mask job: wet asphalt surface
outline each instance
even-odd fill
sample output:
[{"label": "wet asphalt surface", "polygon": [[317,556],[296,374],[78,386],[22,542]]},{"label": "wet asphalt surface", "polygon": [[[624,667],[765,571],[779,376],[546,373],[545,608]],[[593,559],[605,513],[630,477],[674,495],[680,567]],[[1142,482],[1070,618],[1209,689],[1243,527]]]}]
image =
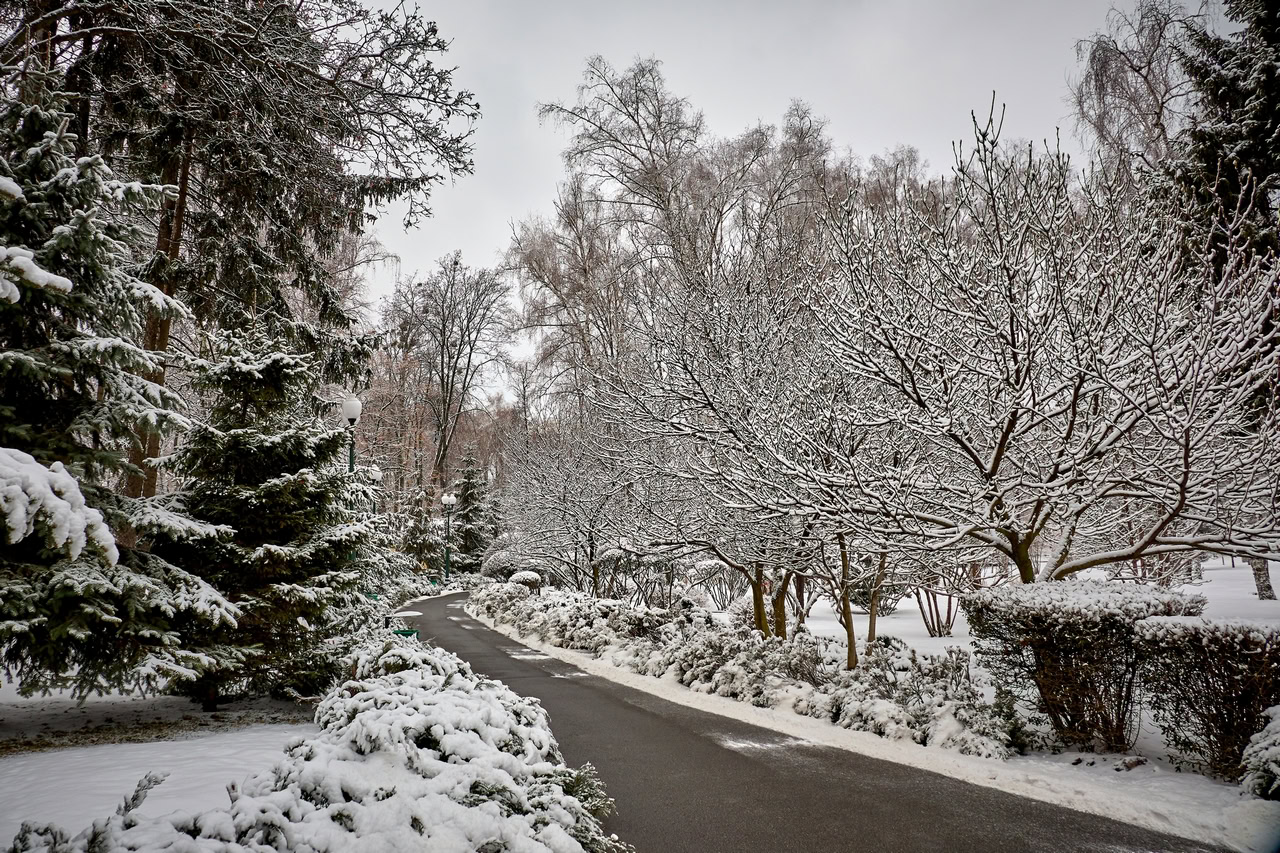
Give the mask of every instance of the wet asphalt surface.
[{"label": "wet asphalt surface", "polygon": [[424,639],[460,655],[478,672],[503,681],[520,694],[539,698],[549,714],[553,730],[568,764],[593,763],[618,809],[605,826],[642,853],[824,853],[828,851],[866,851],[870,853],[1019,853],[1069,851],[1176,853],[1214,850],[1191,841],[975,785],[930,772],[803,741],[728,718],[689,708],[588,674],[486,628],[463,611],[464,595],[418,601],[408,606],[424,615],[405,619]]}]

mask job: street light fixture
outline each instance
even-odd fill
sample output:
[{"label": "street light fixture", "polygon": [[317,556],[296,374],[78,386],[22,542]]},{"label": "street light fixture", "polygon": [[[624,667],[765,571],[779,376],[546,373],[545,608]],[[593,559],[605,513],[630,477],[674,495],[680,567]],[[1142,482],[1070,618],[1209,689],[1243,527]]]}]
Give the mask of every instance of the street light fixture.
[{"label": "street light fixture", "polygon": [[341,412],[351,428],[349,455],[349,473],[353,473],[355,465],[355,433],[354,428],[360,418],[362,410],[362,403],[354,394],[347,397],[341,404]]},{"label": "street light fixture", "polygon": [[440,498],[445,510],[445,542],[444,579],[447,584],[449,579],[450,563],[450,548],[451,516],[453,508],[457,502],[457,497],[451,493],[446,493]]}]

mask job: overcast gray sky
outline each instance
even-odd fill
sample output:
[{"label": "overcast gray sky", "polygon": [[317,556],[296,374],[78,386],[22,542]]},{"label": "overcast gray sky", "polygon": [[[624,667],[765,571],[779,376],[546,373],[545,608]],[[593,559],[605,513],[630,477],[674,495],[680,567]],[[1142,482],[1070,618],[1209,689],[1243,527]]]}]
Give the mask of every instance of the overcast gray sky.
[{"label": "overcast gray sky", "polygon": [[[953,141],[969,134],[971,110],[985,114],[993,93],[1007,108],[1005,138],[1052,139],[1059,127],[1066,150],[1078,150],[1065,98],[1068,77],[1075,72],[1075,42],[1101,28],[1112,0],[829,0],[795,0],[785,3],[696,0],[640,0],[630,3],[572,0],[469,0],[422,6],[453,44],[444,61],[456,67],[455,84],[475,92],[484,113],[475,130],[475,173],[435,191],[433,219],[406,233],[395,208],[386,211],[376,227],[379,240],[400,256],[403,273],[428,270],[439,257],[457,248],[472,267],[496,264],[508,242],[513,221],[550,210],[562,169],[563,130],[537,121],[537,103],[573,99],[588,56],[599,53],[619,68],[644,55],[660,58],[670,88],[702,111],[715,135],[732,135],[759,121],[777,122],[792,99],[806,100],[827,121],[835,144],[865,157],[903,143],[917,146],[936,173],[949,168]],[[390,291],[395,272],[388,269],[375,275],[375,296]]]}]

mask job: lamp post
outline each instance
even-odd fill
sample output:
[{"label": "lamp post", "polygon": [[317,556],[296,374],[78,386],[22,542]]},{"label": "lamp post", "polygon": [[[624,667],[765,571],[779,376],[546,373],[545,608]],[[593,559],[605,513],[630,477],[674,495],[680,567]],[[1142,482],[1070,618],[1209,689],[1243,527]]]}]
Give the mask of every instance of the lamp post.
[{"label": "lamp post", "polygon": [[447,584],[449,579],[450,561],[450,547],[451,515],[453,508],[457,502],[457,497],[451,493],[442,494],[441,500],[445,510],[445,526],[444,579]]},{"label": "lamp post", "polygon": [[349,453],[349,473],[353,473],[355,465],[355,427],[360,417],[362,410],[361,400],[353,394],[347,397],[341,404],[342,415],[348,422],[351,429]]}]

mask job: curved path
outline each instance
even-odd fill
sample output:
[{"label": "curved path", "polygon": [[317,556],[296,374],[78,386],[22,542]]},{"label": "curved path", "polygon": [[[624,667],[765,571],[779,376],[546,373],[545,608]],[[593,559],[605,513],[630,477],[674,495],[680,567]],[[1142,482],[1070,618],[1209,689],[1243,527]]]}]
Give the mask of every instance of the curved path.
[{"label": "curved path", "polygon": [[553,730],[568,764],[593,763],[619,809],[606,826],[642,853],[825,853],[829,851],[976,853],[1062,853],[1068,851],[1175,853],[1210,850],[1192,842],[901,765],[799,740],[731,719],[699,711],[588,674],[486,628],[463,611],[464,596],[448,596],[411,603],[423,616],[405,618],[424,638],[463,657],[479,672],[502,681],[522,695],[538,697],[550,715]]}]

